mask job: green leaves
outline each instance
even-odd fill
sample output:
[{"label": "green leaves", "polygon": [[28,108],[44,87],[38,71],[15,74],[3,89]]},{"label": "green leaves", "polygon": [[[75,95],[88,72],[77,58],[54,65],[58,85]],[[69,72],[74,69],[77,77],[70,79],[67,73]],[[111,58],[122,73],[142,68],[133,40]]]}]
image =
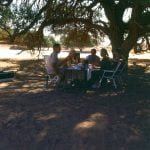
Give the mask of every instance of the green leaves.
[{"label": "green leaves", "polygon": [[0,5],[3,6],[9,6],[12,2],[14,0],[0,0]]}]

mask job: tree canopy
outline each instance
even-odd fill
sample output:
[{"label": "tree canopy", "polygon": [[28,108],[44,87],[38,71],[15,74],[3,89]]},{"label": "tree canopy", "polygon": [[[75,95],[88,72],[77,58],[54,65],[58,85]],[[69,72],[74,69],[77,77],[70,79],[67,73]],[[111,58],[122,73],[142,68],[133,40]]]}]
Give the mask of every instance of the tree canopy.
[{"label": "tree canopy", "polygon": [[[111,42],[112,50],[114,57],[123,57],[127,60],[130,49],[131,50],[139,38],[143,36],[149,36],[150,30],[150,20],[149,22],[150,14],[150,0],[108,0],[110,1],[102,0],[42,0],[35,0],[31,1],[27,0],[21,0],[20,4],[15,6],[18,8],[17,11],[12,11],[13,2],[8,0],[8,1],[2,4],[6,6],[0,6],[6,9],[11,9],[11,13],[16,16],[12,19],[17,21],[15,23],[12,20],[11,23],[15,31],[16,29],[15,35],[24,33],[28,31],[32,28],[36,26],[38,32],[42,35],[44,27],[49,27],[51,31],[58,33],[65,33],[63,34],[69,33],[72,29],[77,28],[77,30],[83,30],[93,35],[98,38],[102,36],[107,35]],[[0,18],[3,19],[5,15],[0,16],[4,16]],[[15,27],[16,23],[18,25]],[[8,17],[9,19],[9,13]]]},{"label": "tree canopy", "polygon": [[0,3],[1,6],[8,6],[14,1],[12,0],[1,0]]}]

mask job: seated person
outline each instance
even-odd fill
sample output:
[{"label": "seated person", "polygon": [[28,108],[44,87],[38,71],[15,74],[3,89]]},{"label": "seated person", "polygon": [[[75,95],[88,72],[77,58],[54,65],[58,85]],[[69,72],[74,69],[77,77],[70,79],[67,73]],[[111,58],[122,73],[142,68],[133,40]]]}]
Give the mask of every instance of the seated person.
[{"label": "seated person", "polygon": [[[103,70],[107,70],[112,69],[112,64],[107,51],[106,49],[102,48],[100,52],[102,59],[100,62],[100,69],[101,67],[100,71],[93,72],[92,75],[91,79],[89,80],[89,84],[90,86],[96,84],[97,84],[97,83],[102,75],[103,74]],[[106,84],[107,80],[104,80],[102,84],[104,84],[102,85]]]},{"label": "seated person", "polygon": [[[91,54],[87,56],[86,61],[85,59],[85,64],[92,64],[92,67],[97,66],[99,66],[100,62],[100,57],[96,55],[96,49],[91,49]],[[93,85],[99,78],[99,71],[92,71],[91,78],[92,79],[88,80],[87,85],[89,87]]]},{"label": "seated person", "polygon": [[93,65],[91,66],[99,66],[100,61],[100,57],[96,55],[96,49],[91,49],[91,54],[87,56],[86,60],[85,61],[86,63],[91,64]]},{"label": "seated person", "polygon": [[102,48],[100,52],[100,54],[102,58],[102,60],[100,62],[101,70],[108,70],[112,69],[112,63],[109,57],[108,53],[106,49]]},{"label": "seated person", "polygon": [[77,54],[77,52],[73,49],[71,49],[68,56],[63,60],[62,64],[64,64],[66,66],[70,66],[72,64],[78,64],[80,62],[80,58]]},{"label": "seated person", "polygon": [[[109,57],[107,50],[104,48],[102,48],[100,52],[102,59],[100,63],[101,71],[99,75],[101,77],[103,73],[103,70],[112,70],[113,68],[112,62],[110,58]],[[107,83],[107,79],[105,79],[102,81],[102,85],[105,85]]]}]

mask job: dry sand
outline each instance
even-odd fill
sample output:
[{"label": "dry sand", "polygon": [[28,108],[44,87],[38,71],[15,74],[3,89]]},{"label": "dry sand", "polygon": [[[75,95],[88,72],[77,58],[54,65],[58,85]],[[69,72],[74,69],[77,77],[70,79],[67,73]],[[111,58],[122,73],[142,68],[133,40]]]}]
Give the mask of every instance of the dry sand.
[{"label": "dry sand", "polygon": [[[0,59],[16,59],[20,60],[25,59],[35,59],[39,58],[37,57],[39,53],[38,51],[32,52],[34,51],[28,50],[10,49],[10,47],[14,46],[12,45],[4,44],[0,44]],[[144,52],[143,52],[139,54],[134,54],[133,50],[132,52],[131,50],[129,57],[129,59],[149,59],[150,57],[150,53]],[[45,48],[43,51],[42,50],[39,57],[42,58],[43,58],[43,55],[49,55],[52,51],[52,49]],[[92,48],[85,48],[81,54],[81,58],[85,58],[90,52],[90,49]],[[62,49],[62,51],[59,55],[60,58],[63,58],[67,56],[68,54],[68,50]],[[110,51],[109,53],[110,57],[112,57],[112,53]],[[99,55],[98,51],[97,54],[98,55]]]}]

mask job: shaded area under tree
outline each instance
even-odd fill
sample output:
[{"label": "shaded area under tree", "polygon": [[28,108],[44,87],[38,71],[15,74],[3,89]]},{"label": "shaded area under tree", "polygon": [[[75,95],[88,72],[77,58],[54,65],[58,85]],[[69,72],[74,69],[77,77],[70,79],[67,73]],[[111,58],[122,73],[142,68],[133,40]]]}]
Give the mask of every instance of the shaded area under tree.
[{"label": "shaded area under tree", "polygon": [[[109,88],[96,91],[91,91],[84,93],[76,92],[78,93],[69,93],[60,91],[56,91],[52,89],[46,90],[44,87],[44,76],[43,64],[38,60],[34,61],[21,61],[17,62],[18,73],[17,74],[17,80],[14,82],[0,83],[0,93],[1,97],[0,102],[0,150],[15,150],[19,149],[26,150],[45,150],[49,149],[56,150],[96,150],[100,149],[105,150],[149,150],[150,146],[149,142],[150,138],[149,115],[150,117],[150,104],[149,102],[150,98],[149,90],[150,86],[149,65],[147,68],[139,66],[130,66],[128,74],[127,85],[123,88],[116,90]],[[11,62],[15,64],[16,62]]]}]

